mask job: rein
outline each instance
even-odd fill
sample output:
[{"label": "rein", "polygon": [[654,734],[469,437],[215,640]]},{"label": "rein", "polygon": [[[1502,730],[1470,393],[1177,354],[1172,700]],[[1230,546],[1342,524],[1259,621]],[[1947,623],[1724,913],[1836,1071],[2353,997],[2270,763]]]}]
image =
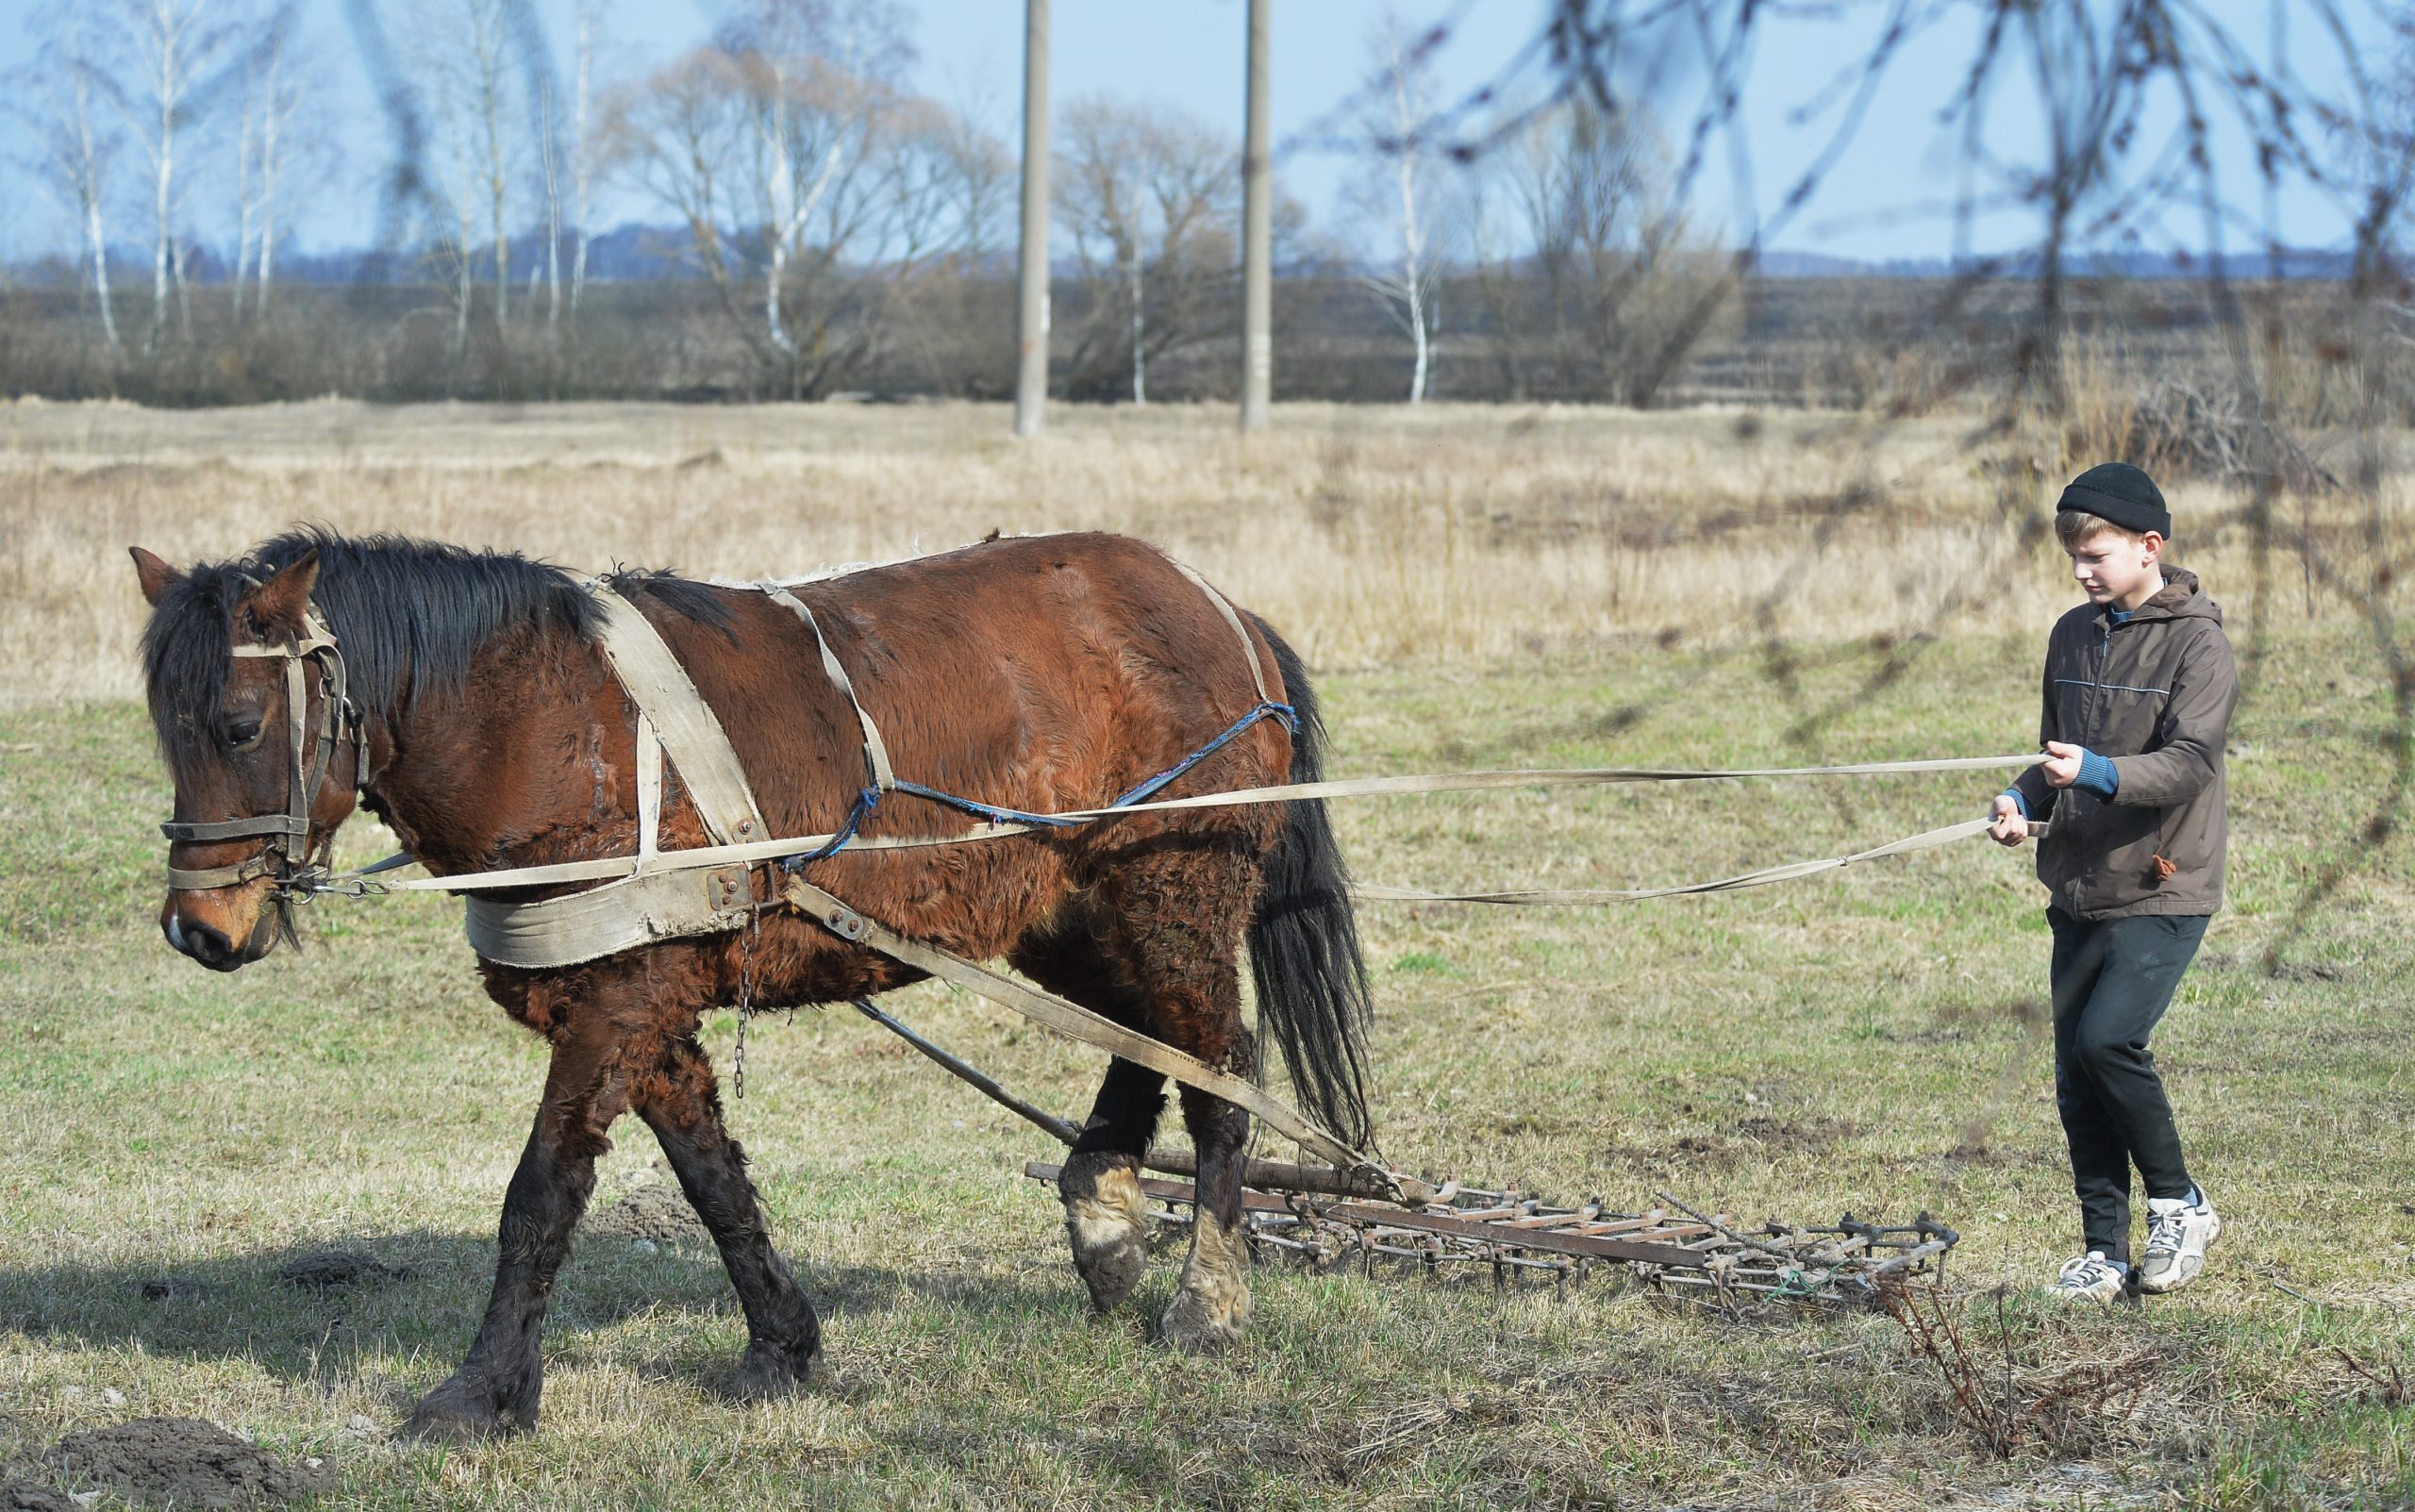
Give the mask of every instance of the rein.
[{"label": "rein", "polygon": [[[231,652],[236,658],[282,657],[285,661],[289,768],[287,805],[282,813],[213,822],[167,822],[160,832],[173,843],[212,843],[265,836],[263,848],[240,862],[212,868],[167,867],[168,885],[175,890],[207,890],[242,886],[265,877],[275,883],[271,897],[281,906],[307,900],[320,892],[355,890],[334,881],[329,864],[333,833],[324,839],[313,860],[309,842],[311,805],[328,772],[336,747],[349,729],[355,750],[354,782],[357,788],[367,771],[367,723],[347,695],[346,667],[333,634],[314,611],[305,611],[302,632],[277,644],[236,645]],[[308,710],[307,666],[319,660],[321,704],[314,742]]]}]

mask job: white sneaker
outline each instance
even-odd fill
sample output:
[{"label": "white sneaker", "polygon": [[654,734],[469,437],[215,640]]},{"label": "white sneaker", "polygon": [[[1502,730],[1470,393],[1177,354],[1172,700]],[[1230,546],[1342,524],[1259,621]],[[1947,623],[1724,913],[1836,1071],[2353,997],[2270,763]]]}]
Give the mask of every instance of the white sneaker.
[{"label": "white sneaker", "polygon": [[2196,1278],[2204,1268],[2206,1254],[2222,1230],[2219,1216],[2200,1188],[2192,1192],[2193,1199],[2149,1199],[2148,1239],[2140,1277],[2141,1290],[2161,1293],[2177,1289]]},{"label": "white sneaker", "polygon": [[2091,1251],[2084,1255],[2066,1262],[2061,1268],[2057,1281],[2047,1293],[2052,1299],[2068,1302],[2088,1301],[2109,1304],[2120,1297],[2124,1288],[2127,1266],[2108,1260],[2101,1251]]}]

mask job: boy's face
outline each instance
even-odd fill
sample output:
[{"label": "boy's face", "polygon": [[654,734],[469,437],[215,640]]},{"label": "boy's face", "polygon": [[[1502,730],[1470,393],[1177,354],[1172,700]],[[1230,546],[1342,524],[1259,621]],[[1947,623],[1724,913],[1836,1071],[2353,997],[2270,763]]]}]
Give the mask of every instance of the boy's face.
[{"label": "boy's face", "polygon": [[2158,576],[2162,536],[2152,531],[2137,537],[2122,530],[2105,529],[2067,544],[2065,548],[2072,560],[2074,576],[2092,604],[2112,603],[2126,608],[2135,608]]}]

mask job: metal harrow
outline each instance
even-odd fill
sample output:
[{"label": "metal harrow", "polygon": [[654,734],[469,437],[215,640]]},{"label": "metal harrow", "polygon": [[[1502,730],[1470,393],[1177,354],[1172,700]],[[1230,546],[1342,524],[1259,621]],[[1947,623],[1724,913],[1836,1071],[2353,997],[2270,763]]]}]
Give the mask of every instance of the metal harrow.
[{"label": "metal harrow", "polygon": [[[1609,1277],[1613,1290],[1633,1283],[1662,1298],[1745,1318],[1786,1307],[1844,1310],[1877,1305],[1884,1288],[1941,1276],[1944,1258],[1959,1237],[1924,1212],[1907,1226],[1863,1222],[1847,1214],[1827,1227],[1769,1222],[1750,1232],[1659,1193],[1660,1205],[1641,1213],[1613,1212],[1598,1202],[1561,1207],[1519,1190],[1481,1190],[1452,1182],[1419,1192],[1426,1201],[1407,1206],[1256,1184],[1242,1192],[1247,1236],[1255,1254],[1324,1271],[1357,1266],[1368,1274],[1440,1274],[1454,1268],[1490,1268],[1495,1287],[1547,1279],[1561,1297],[1596,1277]],[[1189,1181],[1143,1178],[1140,1187],[1161,1225],[1188,1228],[1196,1191]],[[1054,1184],[1061,1168],[1035,1161],[1024,1174]]]}]

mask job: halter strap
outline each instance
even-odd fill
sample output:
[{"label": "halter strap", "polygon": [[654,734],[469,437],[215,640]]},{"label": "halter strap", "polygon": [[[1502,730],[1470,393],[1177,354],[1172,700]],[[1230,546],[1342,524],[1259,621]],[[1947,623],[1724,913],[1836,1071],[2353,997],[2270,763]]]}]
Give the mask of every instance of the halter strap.
[{"label": "halter strap", "polygon": [[[300,634],[278,643],[237,645],[231,653],[236,658],[283,657],[287,707],[289,792],[284,813],[212,822],[167,822],[159,829],[172,843],[211,843],[254,837],[267,837],[263,849],[237,863],[214,868],[167,868],[168,886],[176,890],[208,890],[274,876],[283,883],[308,864],[301,851],[310,832],[310,807],[330,769],[334,751],[347,722],[352,727],[356,750],[355,787],[367,778],[367,726],[348,699],[346,670],[334,635],[313,610],[306,610]],[[323,658],[323,703],[314,743],[308,721],[307,663],[313,657]]]}]

